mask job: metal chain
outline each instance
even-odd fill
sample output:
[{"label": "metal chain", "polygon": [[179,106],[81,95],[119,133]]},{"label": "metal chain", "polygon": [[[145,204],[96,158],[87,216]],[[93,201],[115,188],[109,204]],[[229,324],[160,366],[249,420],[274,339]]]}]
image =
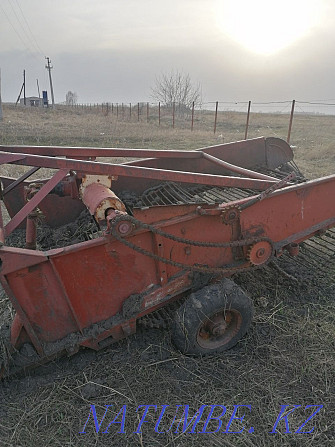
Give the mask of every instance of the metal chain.
[{"label": "metal chain", "polygon": [[146,229],[165,238],[181,243],[188,245],[196,246],[200,247],[217,248],[228,248],[241,247],[255,243],[255,242],[264,241],[273,242],[268,238],[264,237],[258,238],[252,238],[241,240],[221,243],[196,241],[176,236],[165,232],[149,224],[145,224],[132,216],[128,215],[123,215],[114,219],[113,218],[112,226],[118,223],[118,221],[122,221],[126,220],[129,221],[135,225],[140,228]]},{"label": "metal chain", "polygon": [[[149,257],[165,264],[167,264],[190,271],[198,271],[208,273],[232,273],[244,271],[257,268],[259,266],[253,266],[249,261],[246,266],[244,262],[239,265],[222,267],[209,267],[205,265],[190,265],[186,264],[159,256],[124,239],[121,235],[117,233],[116,225],[111,224],[111,233],[121,243],[139,253]],[[171,235],[155,228],[151,225],[143,223],[131,216],[127,216],[123,215],[114,219],[114,224],[120,221],[128,220],[137,225],[138,227],[150,230],[154,233],[172,240],[183,243],[187,245],[202,246],[214,248],[220,248],[239,247],[252,244],[253,243],[265,240],[271,242],[268,238],[258,238],[248,239],[241,241],[235,241],[224,243],[214,243],[195,241]]]}]

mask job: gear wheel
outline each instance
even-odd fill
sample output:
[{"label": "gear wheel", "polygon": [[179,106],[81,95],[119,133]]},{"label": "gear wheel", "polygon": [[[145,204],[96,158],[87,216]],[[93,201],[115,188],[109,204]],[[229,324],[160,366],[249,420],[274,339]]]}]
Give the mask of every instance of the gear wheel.
[{"label": "gear wheel", "polygon": [[240,213],[240,208],[237,206],[232,205],[225,208],[223,213],[222,215],[222,219],[223,223],[227,225],[235,222],[239,219]]},{"label": "gear wheel", "polygon": [[247,254],[247,258],[248,260],[251,264],[256,266],[261,265],[267,262],[271,256],[273,252],[273,247],[270,241],[261,241],[256,243],[249,247]]}]

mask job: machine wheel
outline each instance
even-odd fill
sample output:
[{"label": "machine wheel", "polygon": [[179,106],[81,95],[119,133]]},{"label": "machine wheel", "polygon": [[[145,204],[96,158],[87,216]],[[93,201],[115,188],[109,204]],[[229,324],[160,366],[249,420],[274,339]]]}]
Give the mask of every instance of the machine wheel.
[{"label": "machine wheel", "polygon": [[232,348],[246,333],[251,323],[253,315],[253,308],[252,303],[248,296],[232,280],[225,279],[219,283],[208,286],[191,294],[176,312],[172,328],[172,338],[177,348],[182,352],[186,354],[199,355],[211,354],[221,352]]}]

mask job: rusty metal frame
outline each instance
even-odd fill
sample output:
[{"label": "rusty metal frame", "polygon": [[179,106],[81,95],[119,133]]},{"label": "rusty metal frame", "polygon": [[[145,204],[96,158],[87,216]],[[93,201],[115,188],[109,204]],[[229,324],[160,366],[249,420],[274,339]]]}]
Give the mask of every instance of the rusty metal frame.
[{"label": "rusty metal frame", "polygon": [[[38,193],[18,212],[4,228],[5,232],[5,236],[10,235],[13,230],[27,217],[29,213],[31,213],[54,187],[68,174],[69,170],[64,169],[60,169],[47,183],[45,183]],[[1,153],[0,155],[0,162],[1,160]]]},{"label": "rusty metal frame", "polygon": [[[75,333],[77,337],[72,346],[74,350],[80,345],[100,349],[108,337],[114,341],[136,331],[136,320],[182,295],[192,287],[192,275],[185,267],[201,265],[218,269],[224,266],[233,266],[234,271],[251,267],[248,252],[260,238],[266,238],[272,249],[271,256],[278,256],[292,243],[298,243],[321,230],[335,226],[335,204],[329,204],[326,195],[335,188],[335,175],[273,191],[278,182],[276,178],[233,164],[220,158],[220,146],[209,154],[206,148],[200,151],[166,151],[139,149],[119,149],[0,146],[0,164],[7,163],[34,167],[5,189],[8,193],[20,185],[34,172],[43,167],[57,170],[4,227],[0,212],[0,243],[29,215],[33,212],[56,186],[74,172],[79,180],[86,174],[105,175],[118,178],[181,182],[250,189],[257,193],[272,187],[266,195],[253,196],[223,204],[201,206],[197,204],[159,207],[134,210],[134,218],[143,225],[126,235],[124,243],[108,232],[96,239],[45,252],[7,247],[2,245],[0,279],[17,312],[22,326],[15,325],[13,337],[18,349],[25,335],[43,360],[51,356],[48,346],[57,341],[57,323],[61,329],[59,339]],[[92,161],[97,157],[112,157],[116,156],[173,160],[202,161],[224,172],[234,172],[237,176],[202,173],[125,164],[121,165]],[[124,310],[125,304],[136,292],[135,286],[139,287],[137,307],[128,315]],[[237,211],[235,221],[224,221],[224,213],[233,205]],[[208,255],[207,240],[214,241],[214,255]],[[100,287],[101,297],[91,299],[92,294]],[[129,284],[129,271],[135,274],[134,284]],[[43,333],[43,324],[52,323],[53,327]],[[53,310],[65,317],[59,321],[52,314]],[[103,321],[97,333],[91,330],[94,325]],[[71,268],[79,274],[74,285]],[[35,313],[36,299],[44,301]],[[127,241],[131,241],[140,249],[137,253]],[[236,259],[234,248],[239,247],[240,258]],[[42,305],[49,305],[51,311],[45,312]],[[219,274],[230,275],[232,271],[228,269]],[[66,345],[60,344],[59,350],[63,352]],[[247,241],[248,246],[242,247],[241,241]],[[45,322],[38,312],[45,313]],[[266,148],[264,143],[262,149],[266,158]],[[147,257],[148,250],[153,254]]]}]

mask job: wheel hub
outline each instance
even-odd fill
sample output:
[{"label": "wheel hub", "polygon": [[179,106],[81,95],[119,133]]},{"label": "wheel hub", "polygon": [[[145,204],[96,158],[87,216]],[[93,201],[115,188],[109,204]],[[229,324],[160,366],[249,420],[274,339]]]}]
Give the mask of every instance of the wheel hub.
[{"label": "wheel hub", "polygon": [[198,331],[197,341],[200,346],[212,349],[219,347],[228,341],[235,335],[241,324],[241,316],[239,312],[234,310],[223,310],[218,312],[202,323]]}]

